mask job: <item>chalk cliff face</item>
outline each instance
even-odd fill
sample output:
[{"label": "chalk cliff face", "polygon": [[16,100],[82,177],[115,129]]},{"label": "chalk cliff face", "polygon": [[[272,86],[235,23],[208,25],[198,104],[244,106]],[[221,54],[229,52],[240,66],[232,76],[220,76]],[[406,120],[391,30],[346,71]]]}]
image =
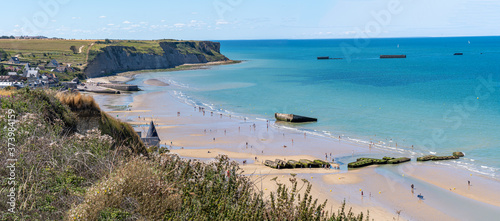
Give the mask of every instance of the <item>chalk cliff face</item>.
[{"label": "chalk cliff face", "polygon": [[151,69],[159,69],[172,68],[176,66],[184,64],[205,63],[213,61],[223,61],[230,60],[220,53],[220,43],[216,42],[202,41],[198,42],[190,41],[167,41],[158,43],[164,54],[154,53],[149,53],[139,52],[135,47],[121,46],[109,46],[102,48],[99,54],[92,60],[88,64],[84,71],[88,77],[97,77],[113,73],[138,70]]}]

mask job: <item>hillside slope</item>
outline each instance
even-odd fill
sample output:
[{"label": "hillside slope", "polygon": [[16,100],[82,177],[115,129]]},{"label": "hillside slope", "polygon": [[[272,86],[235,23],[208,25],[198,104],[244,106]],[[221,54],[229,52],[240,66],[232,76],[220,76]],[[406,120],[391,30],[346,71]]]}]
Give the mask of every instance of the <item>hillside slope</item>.
[{"label": "hillside slope", "polygon": [[193,64],[200,63],[205,63],[215,61],[223,61],[230,60],[220,53],[220,43],[205,41],[181,41],[163,40],[165,41],[151,42],[149,46],[137,45],[137,42],[120,42],[112,44],[99,48],[99,45],[91,50],[88,64],[84,71],[88,77],[97,77],[114,73],[120,72],[150,69],[159,69],[172,68],[176,66],[189,63]]}]

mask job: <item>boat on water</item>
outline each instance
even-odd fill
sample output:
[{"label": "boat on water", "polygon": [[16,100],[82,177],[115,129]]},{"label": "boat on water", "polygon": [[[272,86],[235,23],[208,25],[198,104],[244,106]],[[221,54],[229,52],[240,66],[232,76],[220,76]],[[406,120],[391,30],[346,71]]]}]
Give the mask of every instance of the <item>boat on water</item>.
[{"label": "boat on water", "polygon": [[406,55],[380,55],[381,60],[382,59],[393,58],[406,58]]},{"label": "boat on water", "polygon": [[283,121],[295,123],[312,122],[316,122],[318,118],[314,118],[308,117],[292,114],[275,113],[275,116],[276,120],[281,121]]}]

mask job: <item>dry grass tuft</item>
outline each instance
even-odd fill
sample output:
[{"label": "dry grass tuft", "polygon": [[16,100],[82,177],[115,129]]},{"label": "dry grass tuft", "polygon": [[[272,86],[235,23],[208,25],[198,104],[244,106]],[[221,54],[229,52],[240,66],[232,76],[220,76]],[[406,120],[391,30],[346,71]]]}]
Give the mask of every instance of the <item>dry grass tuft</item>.
[{"label": "dry grass tuft", "polygon": [[59,99],[61,103],[68,105],[71,109],[73,111],[86,111],[84,110],[93,111],[100,111],[99,107],[91,95],[85,95],[77,92],[77,93],[60,92],[56,94],[56,98],[58,98]]},{"label": "dry grass tuft", "polygon": [[85,195],[85,201],[69,211],[67,219],[72,220],[96,220],[103,217],[106,212],[110,210],[128,214],[140,214],[138,218],[145,218],[148,220],[162,220],[165,211],[181,209],[182,201],[181,196],[171,183],[164,181],[162,182],[161,177],[155,169],[157,165],[143,158],[137,158],[130,161],[113,174],[108,178],[90,188]]},{"label": "dry grass tuft", "polygon": [[16,89],[12,87],[7,87],[7,88],[0,90],[0,96],[12,96],[13,93],[15,93]]}]

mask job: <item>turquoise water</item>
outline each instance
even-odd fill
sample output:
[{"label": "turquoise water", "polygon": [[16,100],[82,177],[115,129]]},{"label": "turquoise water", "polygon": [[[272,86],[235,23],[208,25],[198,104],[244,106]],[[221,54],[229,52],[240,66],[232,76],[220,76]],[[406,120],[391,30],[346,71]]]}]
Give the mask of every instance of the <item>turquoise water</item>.
[{"label": "turquoise water", "polygon": [[[368,144],[373,141],[378,147],[415,155],[434,153],[440,155],[449,155],[454,151],[463,151],[467,156],[461,160],[445,163],[498,178],[500,174],[500,84],[493,82],[500,82],[500,37],[465,37],[461,38],[402,38],[365,40],[363,47],[341,47],[340,45],[357,45],[355,40],[271,40],[221,41],[222,47],[221,52],[231,59],[245,61],[236,65],[215,66],[210,69],[140,75],[136,82],[152,77],[167,81],[181,86],[180,92],[191,100],[214,109],[250,117],[272,119],[275,112],[299,114],[319,118],[317,123],[297,125],[295,128],[324,136],[338,137]],[[379,59],[380,54],[407,54],[407,59]],[[344,58],[340,60],[316,60],[317,55]],[[453,56],[458,52],[465,53],[461,56]]]}]

